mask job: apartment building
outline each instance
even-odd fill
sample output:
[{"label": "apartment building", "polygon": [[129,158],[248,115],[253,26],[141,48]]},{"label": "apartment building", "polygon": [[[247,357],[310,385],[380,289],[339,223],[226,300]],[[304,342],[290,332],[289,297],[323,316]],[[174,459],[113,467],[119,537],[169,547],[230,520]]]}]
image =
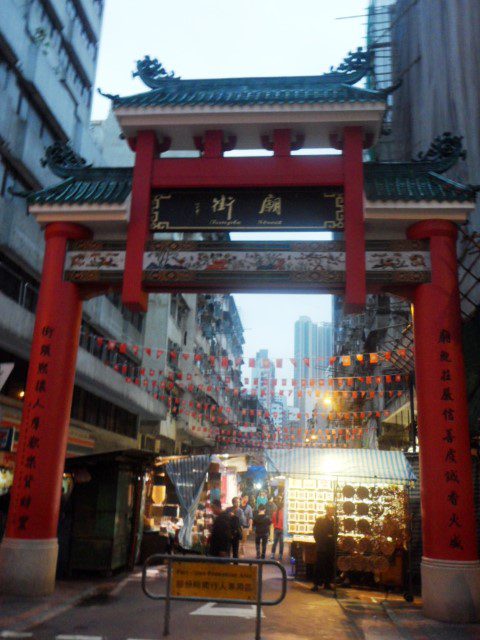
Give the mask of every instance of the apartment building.
[{"label": "apartment building", "polygon": [[[70,141],[73,150],[95,164],[102,164],[102,152],[89,131],[91,107],[104,0],[2,0],[0,7],[0,362],[13,362],[15,367],[0,395],[0,429],[13,431],[13,449],[19,426],[44,251],[43,234],[34,219],[28,215],[25,198],[20,194],[48,186],[60,180],[43,161],[46,148],[55,142]],[[127,384],[118,368],[129,367],[133,377],[141,366],[140,358],[130,348],[123,353],[108,348],[108,340],[127,345],[142,345],[145,319],[124,309],[117,295],[111,295],[85,302],[68,447],[68,454],[73,455],[136,447],[139,419],[155,419],[166,413],[166,406],[135,384]]]}]

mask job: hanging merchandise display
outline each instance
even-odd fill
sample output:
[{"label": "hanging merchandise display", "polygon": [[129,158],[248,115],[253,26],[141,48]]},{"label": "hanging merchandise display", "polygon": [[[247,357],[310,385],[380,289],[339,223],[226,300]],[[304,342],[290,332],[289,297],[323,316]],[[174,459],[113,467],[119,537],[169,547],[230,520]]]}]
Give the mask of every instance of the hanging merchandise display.
[{"label": "hanging merchandise display", "polygon": [[404,580],[410,537],[409,487],[415,480],[415,476],[402,452],[359,449],[341,449],[319,450],[303,448],[289,451],[279,449],[266,451],[267,469],[272,476],[285,476],[285,526],[292,545],[292,556],[299,552],[303,563],[315,564],[315,545],[313,530],[317,519],[325,514],[328,506],[334,506],[336,535],[335,564],[339,577],[352,583],[381,583],[401,587]]},{"label": "hanging merchandise display", "polygon": [[409,544],[409,513],[408,488],[405,483],[378,482],[364,479],[355,485],[336,482],[333,499],[336,509],[338,527],[337,550],[337,568],[343,573],[354,571],[365,573],[372,573],[376,582],[380,581],[391,567],[395,568],[397,587],[403,572],[403,560]]}]

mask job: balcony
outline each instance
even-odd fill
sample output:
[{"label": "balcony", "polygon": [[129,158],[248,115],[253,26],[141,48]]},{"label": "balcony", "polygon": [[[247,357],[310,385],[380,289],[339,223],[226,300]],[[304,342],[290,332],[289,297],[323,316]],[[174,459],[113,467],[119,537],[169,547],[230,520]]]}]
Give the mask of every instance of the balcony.
[{"label": "balcony", "polygon": [[133,344],[142,344],[142,337],[140,332],[129,322],[124,317],[121,310],[111,303],[107,297],[101,296],[88,301],[84,305],[84,313],[104,334],[118,339],[119,338]]},{"label": "balcony", "polygon": [[151,420],[163,418],[166,414],[166,406],[148,394],[141,388],[132,384],[127,384],[121,374],[108,367],[101,361],[83,349],[79,349],[77,361],[76,383],[90,392],[103,397],[115,404],[133,413],[139,414],[140,418]]},{"label": "balcony", "polygon": [[[159,419],[165,415],[166,411],[165,405],[154,399],[139,387],[126,383],[123,377],[84,349],[80,348],[78,354],[76,376],[76,383],[86,390],[146,419]],[[37,292],[33,286],[18,286],[14,280],[8,295],[0,291],[0,343],[4,349],[10,351],[14,348],[15,353],[28,360],[34,323],[34,314],[28,310],[35,307]]]}]

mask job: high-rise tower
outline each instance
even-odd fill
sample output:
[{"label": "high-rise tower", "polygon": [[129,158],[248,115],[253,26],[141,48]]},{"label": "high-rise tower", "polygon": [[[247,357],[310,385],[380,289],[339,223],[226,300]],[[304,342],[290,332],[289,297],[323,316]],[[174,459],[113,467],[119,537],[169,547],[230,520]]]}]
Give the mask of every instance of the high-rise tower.
[{"label": "high-rise tower", "polygon": [[295,322],[294,351],[296,365],[294,375],[296,381],[295,398],[295,403],[301,414],[301,426],[305,427],[307,414],[311,413],[315,402],[315,387],[312,387],[310,381],[324,377],[329,358],[332,354],[333,345],[332,340],[332,324],[327,322],[316,324],[308,316],[302,316]]}]

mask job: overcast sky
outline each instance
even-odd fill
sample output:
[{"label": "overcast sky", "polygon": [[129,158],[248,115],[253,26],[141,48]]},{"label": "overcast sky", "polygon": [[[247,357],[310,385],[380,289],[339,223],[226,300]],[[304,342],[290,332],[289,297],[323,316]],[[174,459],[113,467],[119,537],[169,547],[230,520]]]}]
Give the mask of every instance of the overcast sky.
[{"label": "overcast sky", "polygon": [[[158,58],[168,71],[172,70],[183,78],[297,75],[314,75],[327,71],[331,65],[337,66],[350,49],[365,45],[365,33],[367,0],[218,0],[106,0],[96,85],[106,92],[123,95],[144,92],[146,88],[140,80],[131,78],[135,61],[147,55]],[[330,296],[244,294],[235,296],[245,328],[245,355],[250,358],[259,348],[267,348],[273,358],[288,358],[293,356],[293,327],[295,320],[302,315],[310,316],[315,322],[331,320]],[[106,118],[110,102],[100,96],[94,96],[93,119]],[[280,239],[277,234],[263,234],[265,239]],[[311,239],[310,234],[294,235],[299,239]],[[290,377],[290,370],[283,373]]]}]

